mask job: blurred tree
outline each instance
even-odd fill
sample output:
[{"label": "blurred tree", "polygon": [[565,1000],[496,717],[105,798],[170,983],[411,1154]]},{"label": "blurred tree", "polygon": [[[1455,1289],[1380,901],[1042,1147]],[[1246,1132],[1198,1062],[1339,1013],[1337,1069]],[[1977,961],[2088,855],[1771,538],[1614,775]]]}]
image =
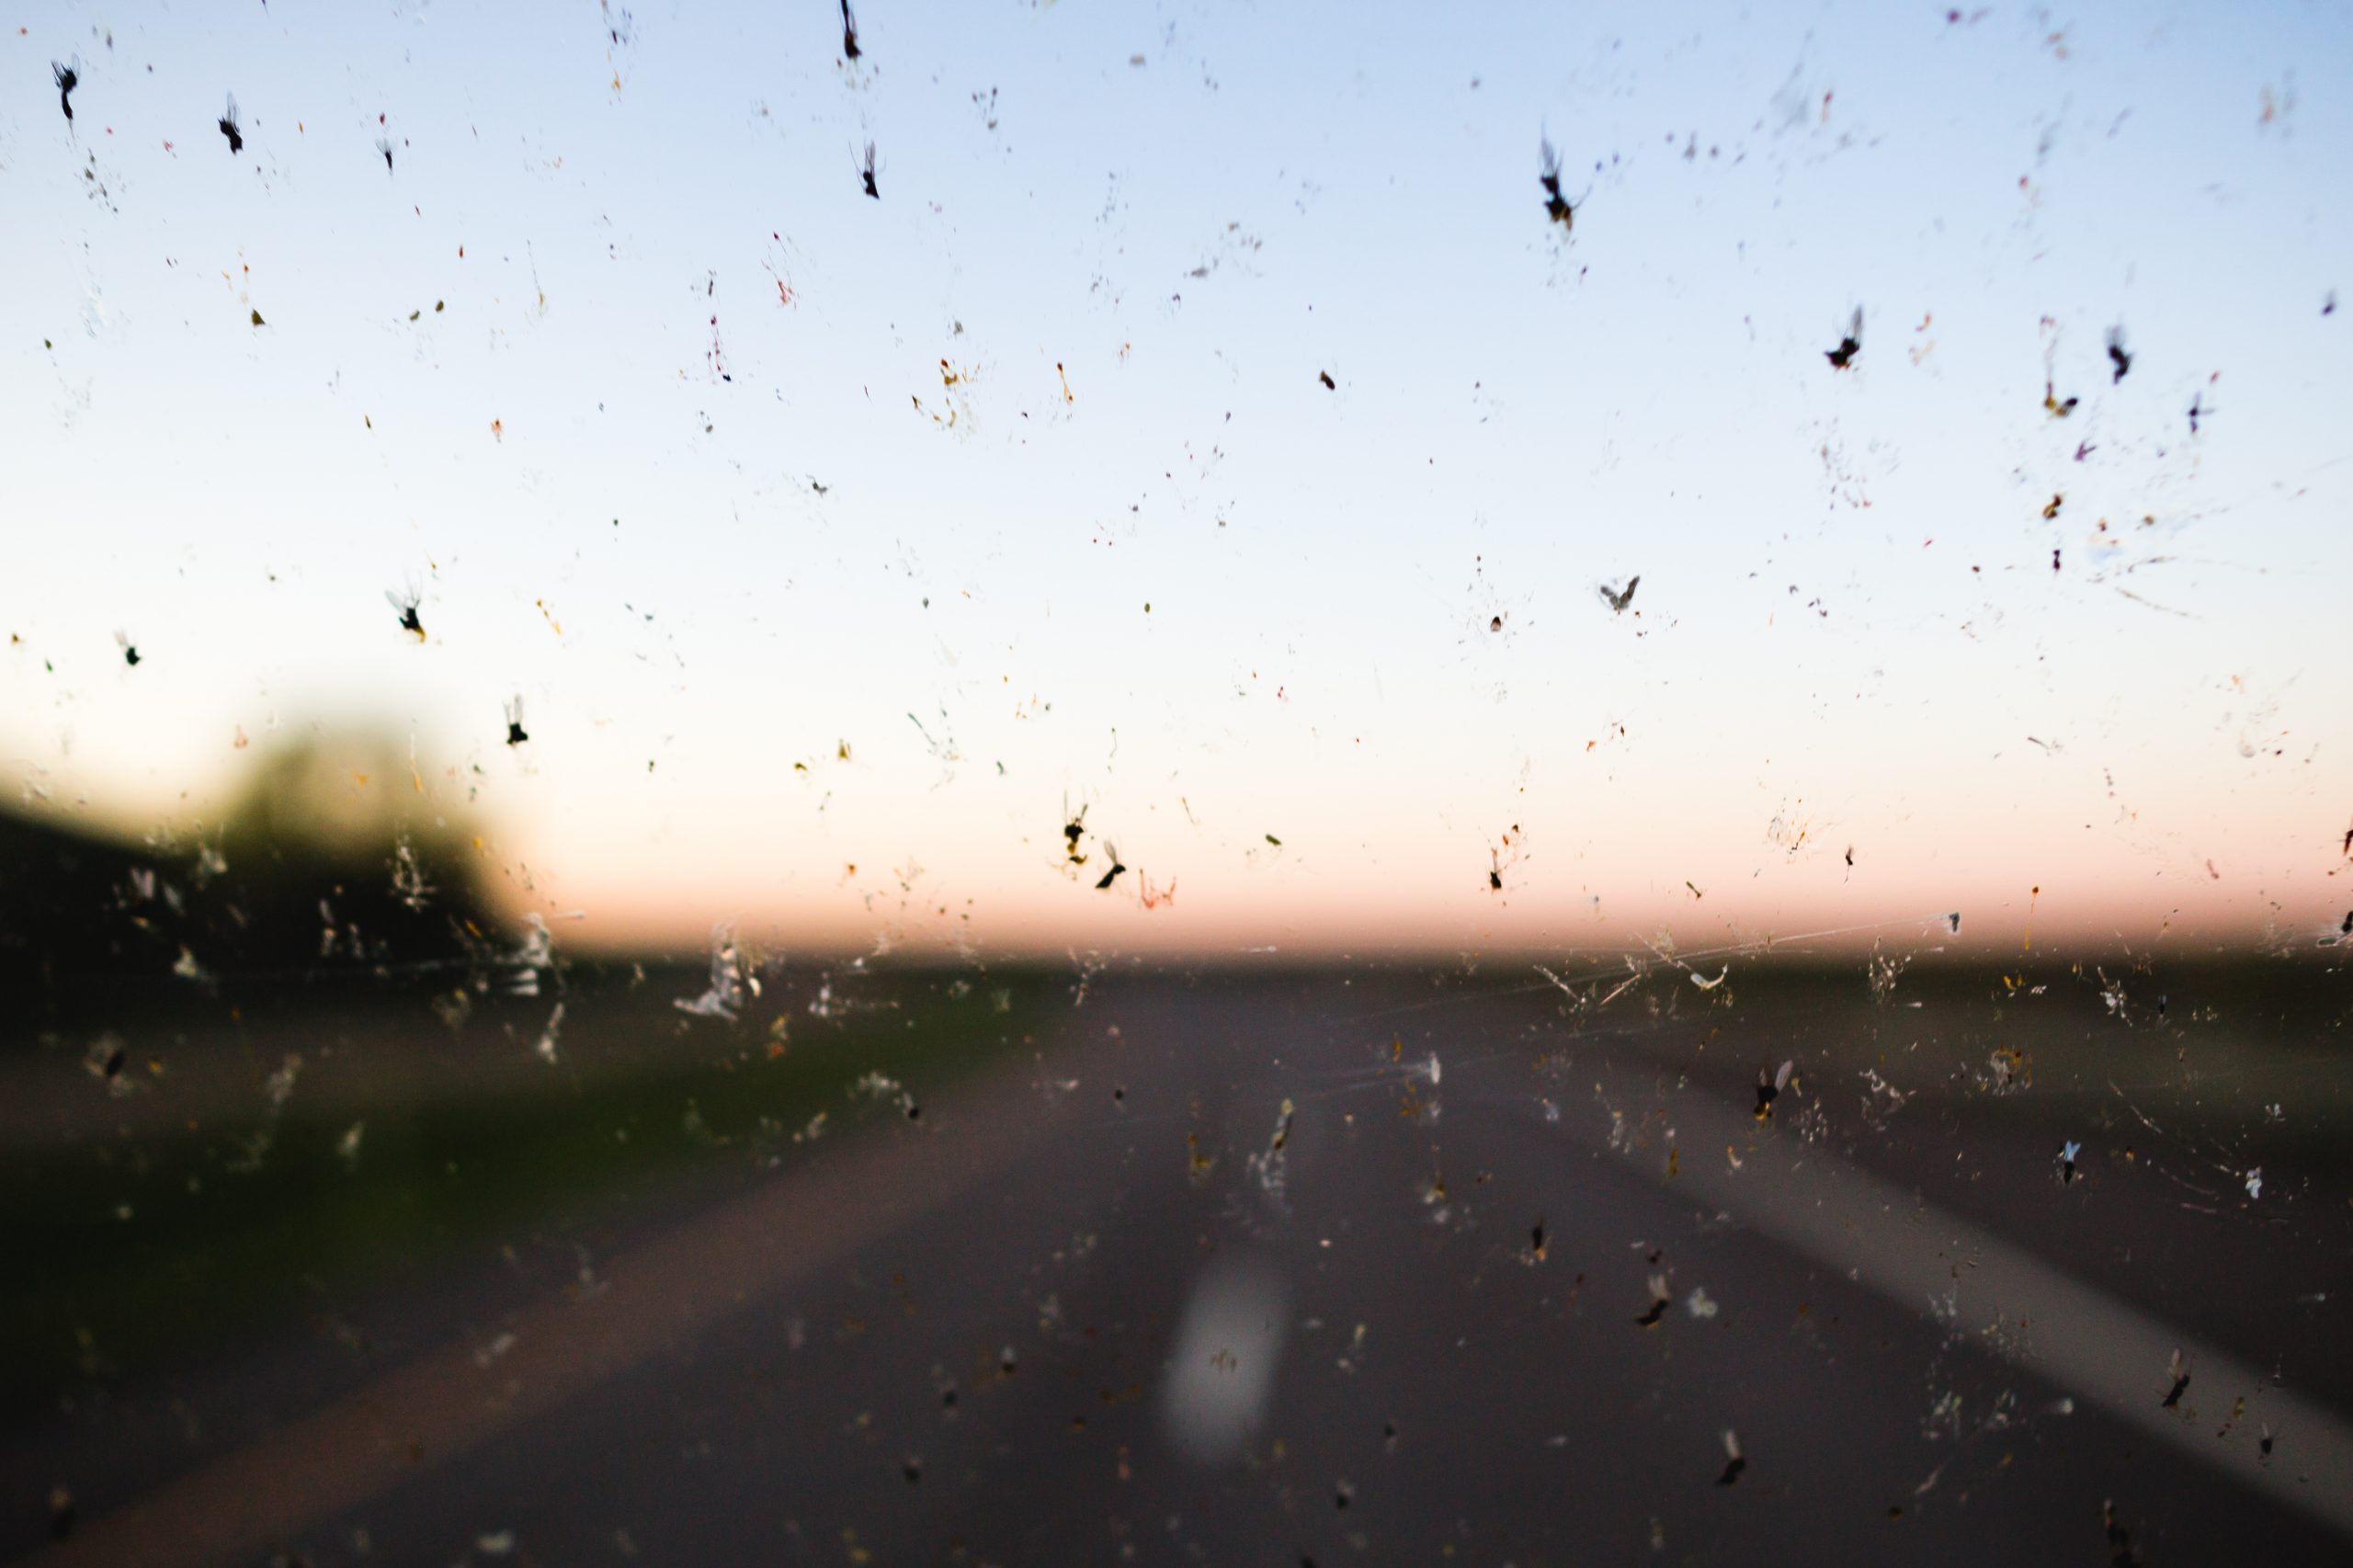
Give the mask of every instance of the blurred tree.
[{"label": "blurred tree", "polygon": [[436,798],[409,762],[405,742],[375,731],[316,729],[262,756],[237,802],[217,827],[154,832],[144,846],[112,840],[55,817],[0,812],[0,983],[54,1003],[74,980],[142,975],[190,983],[282,981],[335,971],[403,971],[490,955],[508,941],[486,896],[472,821]]}]

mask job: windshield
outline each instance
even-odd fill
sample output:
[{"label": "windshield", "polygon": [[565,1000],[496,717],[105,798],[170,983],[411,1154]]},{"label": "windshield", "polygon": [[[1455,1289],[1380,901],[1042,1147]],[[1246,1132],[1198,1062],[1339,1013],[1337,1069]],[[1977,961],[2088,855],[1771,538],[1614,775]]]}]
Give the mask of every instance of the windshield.
[{"label": "windshield", "polygon": [[2332,9],[1148,6],[1063,4],[97,8],[42,0],[10,14],[0,108],[0,415],[11,435],[0,519],[0,1087],[2,1559],[67,1562],[2331,1561],[2353,1536],[2353,1071],[2343,1062],[2353,908],[2346,260],[2350,28]]}]

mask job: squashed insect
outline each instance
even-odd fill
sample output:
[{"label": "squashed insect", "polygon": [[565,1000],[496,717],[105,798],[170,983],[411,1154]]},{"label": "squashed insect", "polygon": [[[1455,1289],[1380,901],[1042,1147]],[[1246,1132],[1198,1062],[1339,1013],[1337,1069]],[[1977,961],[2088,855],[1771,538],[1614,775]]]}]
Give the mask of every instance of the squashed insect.
[{"label": "squashed insect", "polygon": [[1575,210],[1582,202],[1573,203],[1563,196],[1560,156],[1548,139],[1540,139],[1540,184],[1545,194],[1544,207],[1549,221],[1558,223],[1566,231],[1573,230]]},{"label": "squashed insect", "polygon": [[1862,346],[1863,312],[1859,305],[1854,311],[1846,333],[1837,346],[1824,354],[1833,369],[1842,370],[1849,369],[1860,352]]}]

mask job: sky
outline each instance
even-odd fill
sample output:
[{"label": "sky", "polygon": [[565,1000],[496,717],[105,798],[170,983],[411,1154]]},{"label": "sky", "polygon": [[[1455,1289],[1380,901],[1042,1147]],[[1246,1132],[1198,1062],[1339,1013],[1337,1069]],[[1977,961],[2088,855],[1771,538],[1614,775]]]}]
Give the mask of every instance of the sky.
[{"label": "sky", "polygon": [[[828,7],[824,6],[15,7],[0,46],[0,426],[10,433],[0,557],[0,765],[20,802],[127,835],[217,824],[258,755],[307,734],[375,728],[409,748],[412,777],[354,782],[478,831],[493,881],[584,946],[698,942],[720,920],[800,950],[1291,952],[1712,946],[1814,930],[1917,941],[1958,908],[1970,941],[2310,945],[2353,904],[2353,679],[2341,629],[2353,482],[2343,272],[2353,32],[2330,7],[1488,7],[985,5],[862,6],[855,62]],[[1559,148],[1573,224],[1545,215],[1542,141]],[[1845,370],[1826,359],[1861,310],[1861,351]],[[421,644],[385,598],[420,593]],[[51,63],[77,70],[68,121]],[[234,95],[243,152],[215,125]]]}]

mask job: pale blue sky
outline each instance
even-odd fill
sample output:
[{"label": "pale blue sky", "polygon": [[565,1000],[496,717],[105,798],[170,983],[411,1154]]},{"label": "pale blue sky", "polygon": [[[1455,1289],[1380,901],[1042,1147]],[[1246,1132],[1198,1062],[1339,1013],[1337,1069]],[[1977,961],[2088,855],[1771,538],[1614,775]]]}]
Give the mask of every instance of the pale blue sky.
[{"label": "pale blue sky", "polygon": [[[416,733],[426,773],[454,765],[549,901],[621,928],[733,915],[811,937],[932,939],[961,913],[984,943],[1550,939],[1878,918],[2051,884],[2063,920],[2149,931],[2174,907],[2241,927],[2340,906],[2353,695],[2340,642],[2353,468],[2342,315],[2319,313],[2347,256],[2347,22],[2329,7],[1938,11],[1496,7],[1449,26],[1421,6],[869,6],[853,70],[828,7],[632,7],[619,46],[595,6],[322,7],[21,7],[0,47],[1,420],[13,434],[0,555],[0,744],[13,783],[131,824],[214,810],[244,761],[230,733],[365,714]],[[1053,865],[1066,799],[1179,899],[1154,913],[1071,884]],[[1544,222],[1538,135],[1563,149],[1575,234]],[[400,635],[381,592],[412,574],[426,587],[426,648]],[[1484,886],[1490,847],[1517,823],[1528,846],[1499,899]],[[1851,373],[1822,359],[1859,303],[1866,347]],[[1593,585],[1640,572],[1639,616],[1610,617]],[[2112,388],[2100,335],[2120,319],[2137,360]],[[520,690],[534,740],[508,753],[498,704]],[[83,70],[68,127],[48,66],[72,53]],[[234,158],[211,123],[234,92],[247,144]],[[856,150],[878,143],[882,200],[862,196]],[[2075,414],[2043,411],[2045,358]]]}]

